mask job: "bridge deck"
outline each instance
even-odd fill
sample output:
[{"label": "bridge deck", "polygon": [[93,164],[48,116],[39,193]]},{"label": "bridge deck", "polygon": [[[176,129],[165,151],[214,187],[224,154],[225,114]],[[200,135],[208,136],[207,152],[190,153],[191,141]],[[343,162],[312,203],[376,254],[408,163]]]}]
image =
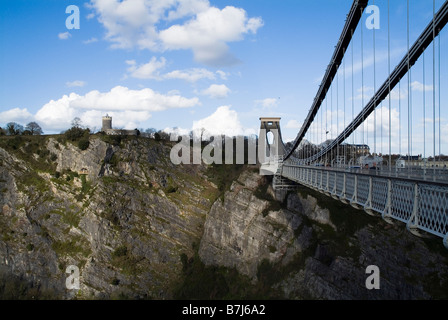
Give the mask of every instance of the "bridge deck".
[{"label": "bridge deck", "polygon": [[424,180],[410,176],[402,177],[397,174],[382,175],[380,171],[372,173],[368,170],[360,170],[346,171],[330,168],[303,166],[285,163],[280,163],[281,176],[326,194],[345,203],[364,210],[371,215],[379,214],[387,221],[397,220],[406,223],[408,231],[420,236],[419,230],[444,238],[444,244],[448,249],[448,184],[439,180],[435,181]]}]

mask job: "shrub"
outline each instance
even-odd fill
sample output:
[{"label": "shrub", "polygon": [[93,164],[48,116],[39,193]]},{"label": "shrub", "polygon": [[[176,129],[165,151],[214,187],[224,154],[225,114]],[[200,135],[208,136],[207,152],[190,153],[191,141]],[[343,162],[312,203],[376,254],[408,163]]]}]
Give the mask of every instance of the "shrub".
[{"label": "shrub", "polygon": [[119,146],[121,143],[124,137],[120,135],[102,135],[101,138],[104,142],[108,143],[115,146]]},{"label": "shrub", "polygon": [[85,150],[89,147],[90,143],[88,139],[82,138],[80,141],[79,139],[78,146],[81,150]]},{"label": "shrub", "polygon": [[177,187],[171,186],[169,186],[166,191],[168,192],[166,193],[175,193],[177,191]]},{"label": "shrub", "polygon": [[90,131],[89,129],[84,129],[77,127],[72,127],[64,133],[66,139],[73,141],[76,141],[84,136],[89,136],[87,135],[91,132]]},{"label": "shrub", "polygon": [[44,150],[38,150],[37,154],[38,154],[40,158],[44,158],[48,156],[50,153],[50,151],[46,149],[42,149]]},{"label": "shrub", "polygon": [[121,246],[117,248],[116,248],[112,254],[113,257],[119,257],[126,256],[127,254],[127,247],[125,246]]},{"label": "shrub", "polygon": [[18,136],[13,137],[15,138],[9,139],[8,138],[7,145],[7,146],[15,150],[19,149],[23,141],[22,137]]}]

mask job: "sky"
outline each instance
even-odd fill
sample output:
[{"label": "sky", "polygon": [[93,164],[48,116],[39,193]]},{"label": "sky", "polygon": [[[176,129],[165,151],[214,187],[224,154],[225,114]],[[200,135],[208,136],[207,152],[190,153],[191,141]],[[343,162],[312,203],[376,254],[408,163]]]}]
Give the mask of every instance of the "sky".
[{"label": "sky", "polygon": [[[113,126],[117,128],[154,128],[186,132],[203,127],[212,133],[257,135],[261,116],[281,116],[282,134],[286,141],[294,139],[310,108],[340,35],[352,2],[348,0],[130,0],[1,0],[0,8],[0,127],[11,121],[25,124],[31,121],[39,122],[45,133],[58,133],[69,128],[74,117],[79,117],[84,125],[97,132],[101,127],[101,117],[109,113],[113,118]],[[388,0],[378,0],[369,2],[379,8],[379,29],[372,30],[366,25],[371,14],[365,13],[353,39],[353,60],[350,47],[338,75],[338,85],[333,84],[333,106],[329,95],[307,138],[316,143],[336,136],[368,99],[387,77],[389,56],[392,70],[405,54],[407,47],[407,1],[392,0],[388,11]],[[436,65],[436,82],[433,86],[432,45],[425,55],[425,68],[420,60],[414,67],[410,81],[405,80],[398,95],[398,87],[394,91],[390,126],[388,101],[382,108],[383,112],[375,118],[384,119],[387,125],[372,119],[370,127],[356,133],[352,142],[366,142],[375,125],[380,125],[387,132],[391,126],[394,151],[412,139],[413,151],[421,153],[432,148],[433,117],[432,92],[436,88],[436,100],[439,102],[438,61]],[[409,37],[411,46],[431,18],[433,13],[433,0],[412,0],[410,7],[410,24]],[[447,132],[437,136],[443,149],[446,142],[442,136],[448,136],[448,124],[442,107],[441,115],[436,112],[436,132]],[[447,88],[447,64],[442,58],[440,87]],[[441,56],[447,55],[447,31],[441,30]],[[412,92],[412,119],[407,126],[408,92]],[[76,6],[79,10],[79,28],[70,28],[76,21],[69,6]],[[388,141],[388,135],[370,137],[370,143],[375,139]],[[448,100],[446,91],[441,90],[441,104]],[[434,10],[438,10],[444,1],[434,0]],[[423,92],[429,109],[423,112]],[[388,149],[387,143],[383,141],[378,149]],[[388,28],[392,39],[388,50]],[[361,51],[361,27],[363,34],[363,51]],[[413,128],[409,140],[407,136],[409,128]]]}]

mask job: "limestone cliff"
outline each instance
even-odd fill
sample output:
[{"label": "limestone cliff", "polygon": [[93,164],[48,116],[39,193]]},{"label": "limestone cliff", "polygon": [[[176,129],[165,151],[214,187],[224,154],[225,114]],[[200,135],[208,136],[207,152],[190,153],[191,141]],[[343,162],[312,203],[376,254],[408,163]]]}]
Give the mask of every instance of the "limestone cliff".
[{"label": "limestone cliff", "polygon": [[49,293],[56,298],[71,298],[75,292],[65,289],[66,267],[70,265],[79,266],[81,287],[76,294],[84,298],[108,298],[116,296],[127,296],[133,298],[170,298],[174,282],[179,281],[180,253],[191,254],[193,242],[199,242],[205,217],[217,192],[216,187],[204,176],[205,168],[200,166],[173,166],[169,160],[170,146],[150,139],[129,138],[117,145],[110,144],[97,137],[91,137],[89,149],[82,151],[74,144],[42,136],[38,144],[32,140],[19,141],[17,148],[8,152],[0,147],[0,220],[2,237],[0,243],[0,263],[3,267],[2,274],[13,274],[30,283],[36,290]]},{"label": "limestone cliff", "polygon": [[[0,141],[0,292],[8,298],[97,299],[122,298],[206,298],[371,299],[448,299],[447,253],[439,239],[419,239],[408,233],[402,224],[391,225],[304,187],[294,192],[275,194],[267,178],[259,175],[257,168],[246,166],[173,165],[169,159],[172,143],[135,137],[90,136],[88,148],[83,150],[73,142],[57,135],[37,137],[3,137]],[[366,268],[370,265],[378,265],[381,273],[381,290],[366,290]],[[68,290],[65,285],[66,267],[76,265],[80,271],[80,290]]]},{"label": "limestone cliff", "polygon": [[[292,299],[446,299],[448,295],[448,254],[441,244],[440,239],[419,239],[407,232],[403,224],[389,225],[379,218],[371,217],[362,211],[354,209],[309,189],[301,188],[296,192],[289,192],[285,197],[282,207],[272,207],[272,201],[256,197],[266,198],[265,179],[254,172],[246,171],[232,186],[222,202],[218,201],[214,203],[207,218],[199,252],[200,257],[205,264],[232,267],[251,278],[253,282],[261,281],[268,282],[272,289],[280,290],[280,297]],[[366,267],[374,264],[380,268],[380,290],[367,290],[365,283],[367,278]]]}]

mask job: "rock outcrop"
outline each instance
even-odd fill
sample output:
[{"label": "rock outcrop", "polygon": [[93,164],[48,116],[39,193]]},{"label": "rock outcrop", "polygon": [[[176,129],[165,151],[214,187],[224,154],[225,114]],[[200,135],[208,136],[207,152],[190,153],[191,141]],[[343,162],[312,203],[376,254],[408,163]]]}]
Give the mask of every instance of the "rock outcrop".
[{"label": "rock outcrop", "polygon": [[[275,275],[276,282],[272,287],[282,292],[283,297],[290,299],[432,299],[447,298],[447,293],[442,293],[448,285],[448,254],[440,244],[440,239],[428,240],[419,239],[407,232],[402,224],[388,225],[379,218],[370,217],[362,211],[356,210],[310,190],[303,188],[298,192],[289,192],[285,198],[283,208],[265,213],[270,201],[256,198],[257,188],[266,183],[263,178],[255,173],[245,172],[225,195],[223,202],[216,201],[207,217],[199,252],[202,261],[207,265],[234,267],[241,273],[248,275],[256,282],[260,266],[267,260],[271,266],[271,274],[282,274],[281,278]],[[380,290],[370,290],[366,288],[366,268],[370,265],[377,265],[380,271]],[[430,245],[439,246],[440,251],[431,250]],[[323,202],[328,208],[324,208],[319,202]]]},{"label": "rock outcrop", "polygon": [[[188,285],[184,271],[197,267],[208,274],[207,281],[213,281],[212,275],[219,275],[219,284],[208,288],[223,288],[231,293],[225,279],[241,279],[255,290],[261,287],[265,298],[312,299],[448,299],[448,253],[441,244],[440,239],[420,239],[412,235],[399,223],[392,225],[304,187],[284,194],[281,201],[277,201],[267,178],[260,175],[249,165],[229,187],[228,183],[231,170],[224,169],[221,177],[212,183],[208,166],[196,165],[174,166],[169,159],[171,144],[134,137],[111,142],[100,136],[91,136],[88,150],[81,150],[76,145],[57,137],[8,138],[0,141],[0,292],[7,293],[6,297],[22,298],[23,282],[31,288],[25,298],[81,299],[138,298],[170,299],[181,282]],[[376,264],[380,271],[380,290],[366,289],[366,267]],[[80,273],[80,290],[67,290],[67,266],[78,266]],[[200,274],[188,280],[202,281]]]},{"label": "rock outcrop", "polygon": [[[47,157],[33,156],[39,162],[21,160],[27,144],[14,152],[8,152],[0,148],[0,206],[1,210],[0,219],[2,237],[0,243],[0,265],[4,265],[3,272],[18,276],[35,286],[51,292],[56,299],[74,298],[75,291],[66,289],[66,268],[72,264],[80,269],[80,289],[76,294],[78,298],[108,298],[119,295],[134,298],[171,298],[174,283],[179,281],[181,265],[180,260],[181,253],[193,254],[192,244],[200,241],[205,217],[218,190],[204,176],[205,168],[200,166],[173,166],[169,160],[170,146],[150,139],[128,139],[119,146],[110,145],[98,138],[91,138],[89,149],[82,151],[70,142],[62,143],[50,137],[40,149],[50,151]],[[36,167],[54,168],[54,172],[39,171]],[[86,169],[86,176],[81,173],[82,169]]]},{"label": "rock outcrop", "polygon": [[295,231],[302,224],[302,219],[288,210],[272,211],[265,217],[260,213],[269,206],[269,201],[258,199],[254,194],[255,190],[259,187],[263,179],[257,172],[246,171],[232,185],[230,191],[226,193],[223,202],[219,200],[214,203],[207,217],[200,246],[199,254],[203,262],[207,265],[219,265],[231,268],[236,267],[238,271],[251,277],[255,277],[259,263],[264,259],[274,262],[280,260],[286,263],[291,259],[292,255],[302,250],[302,245],[294,235]]}]

